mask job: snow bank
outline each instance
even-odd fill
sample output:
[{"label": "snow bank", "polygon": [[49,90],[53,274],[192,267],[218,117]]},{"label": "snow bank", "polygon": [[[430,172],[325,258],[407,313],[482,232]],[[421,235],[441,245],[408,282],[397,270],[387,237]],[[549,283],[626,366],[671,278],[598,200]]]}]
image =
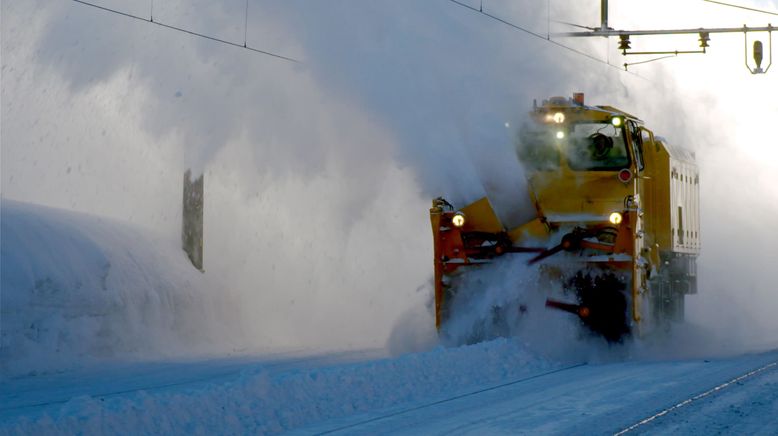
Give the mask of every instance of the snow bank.
[{"label": "snow bank", "polygon": [[216,333],[228,331],[229,316],[219,316],[221,306],[210,292],[203,276],[193,268],[175,242],[111,220],[2,199],[1,207],[0,302],[1,314],[0,371],[6,374],[64,369],[91,359],[125,356],[174,355],[215,349],[216,338],[220,336],[219,348],[228,348],[223,336]]},{"label": "snow bank", "polygon": [[182,387],[161,391],[140,391],[117,397],[78,397],[38,415],[13,418],[0,425],[0,433],[39,434],[261,434],[281,432],[372,410],[425,403],[557,368],[561,366],[535,357],[514,341],[500,339],[471,346],[448,349],[440,347],[425,353],[409,354],[397,358],[319,368],[274,373],[264,369],[246,371],[232,383],[207,385],[198,389]]}]

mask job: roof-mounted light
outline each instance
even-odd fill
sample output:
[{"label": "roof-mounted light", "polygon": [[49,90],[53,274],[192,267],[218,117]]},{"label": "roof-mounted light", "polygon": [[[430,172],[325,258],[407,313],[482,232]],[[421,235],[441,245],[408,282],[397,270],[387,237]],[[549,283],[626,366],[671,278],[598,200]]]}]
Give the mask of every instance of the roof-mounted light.
[{"label": "roof-mounted light", "polygon": [[623,117],[617,116],[615,116],[611,118],[611,124],[615,127],[620,127],[624,124],[624,120]]},{"label": "roof-mounted light", "polygon": [[580,106],[584,106],[584,93],[580,92],[577,92],[573,94],[573,101]]}]

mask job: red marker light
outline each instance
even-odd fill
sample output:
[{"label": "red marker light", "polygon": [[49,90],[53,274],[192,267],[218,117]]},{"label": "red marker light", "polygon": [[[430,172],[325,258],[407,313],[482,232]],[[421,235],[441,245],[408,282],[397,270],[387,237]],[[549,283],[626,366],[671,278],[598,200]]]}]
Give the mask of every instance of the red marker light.
[{"label": "red marker light", "polygon": [[628,183],[632,178],[632,174],[630,170],[625,168],[619,171],[618,176],[619,180],[624,183]]}]

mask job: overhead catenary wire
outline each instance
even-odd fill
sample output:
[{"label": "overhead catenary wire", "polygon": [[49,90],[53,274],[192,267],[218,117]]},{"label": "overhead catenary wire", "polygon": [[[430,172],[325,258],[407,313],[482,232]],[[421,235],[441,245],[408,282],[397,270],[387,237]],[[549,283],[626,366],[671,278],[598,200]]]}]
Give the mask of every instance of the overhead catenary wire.
[{"label": "overhead catenary wire", "polygon": [[543,40],[547,42],[587,58],[596,62],[601,63],[617,70],[640,78],[647,81],[648,79],[633,72],[622,70],[620,66],[615,65],[590,54],[563,44],[551,39],[550,36],[545,36],[520,26],[497,16],[463,3],[458,0],[448,0],[451,2],[462,7],[483,15],[493,20],[497,21],[514,29],[525,33],[529,35]]},{"label": "overhead catenary wire", "polygon": [[554,23],[567,25],[569,26],[576,27],[593,31],[593,30],[597,30],[597,28],[588,26],[581,25],[573,23],[571,23],[566,21],[552,20]]},{"label": "overhead catenary wire", "polygon": [[[71,0],[77,3],[105,11],[111,13],[157,25],[176,31],[184,33],[216,42],[241,48],[272,57],[295,63],[300,63],[301,61],[287,56],[248,46],[245,42],[241,44],[211,36],[168,24],[153,20],[153,0],[151,8],[152,15],[147,18],[102,6],[82,0]],[[247,29],[245,33],[247,36]]]},{"label": "overhead catenary wire", "polygon": [[703,0],[706,2],[722,5],[750,11],[755,12],[778,16],[778,13],[749,7],[718,1],[712,0]]},{"label": "overhead catenary wire", "polygon": [[626,71],[629,66],[635,65],[638,65],[648,63],[665,59],[677,57],[677,54],[671,54],[673,55],[669,55],[655,58],[648,60],[630,63],[626,63],[625,62],[624,67]]},{"label": "overhead catenary wire", "polygon": [[515,29],[526,33],[541,39],[549,41],[549,38],[538,33],[534,32],[505,20],[496,16],[483,11],[483,7],[481,4],[481,9],[477,9],[469,5],[463,3],[457,0],[449,0],[451,2],[470,10],[477,12],[511,27]]}]

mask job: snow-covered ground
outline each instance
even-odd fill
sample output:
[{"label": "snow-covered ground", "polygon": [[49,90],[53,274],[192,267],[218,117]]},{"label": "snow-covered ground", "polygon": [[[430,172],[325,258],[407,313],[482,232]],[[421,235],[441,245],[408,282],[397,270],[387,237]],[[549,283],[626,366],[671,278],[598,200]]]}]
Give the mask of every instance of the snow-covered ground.
[{"label": "snow-covered ground", "polygon": [[[0,434],[265,434],[291,431],[301,434],[613,434],[660,413],[658,417],[632,431],[666,434],[668,430],[692,434],[730,433],[741,434],[774,434],[778,427],[778,351],[711,359],[674,360],[659,362],[632,360],[611,363],[549,362],[530,353],[517,341],[501,339],[482,344],[376,359],[376,352],[330,354],[315,356],[286,355],[180,362],[110,365],[62,373],[4,380],[0,385]],[[761,371],[718,390],[714,389],[755,370]],[[685,402],[713,389],[708,396]]]},{"label": "snow-covered ground", "polygon": [[[425,351],[395,355],[384,349],[321,353],[310,349],[272,353],[238,352],[227,340],[239,341],[240,335],[215,320],[225,320],[204,276],[192,268],[175,243],[138,228],[107,219],[4,200],[2,204],[2,334],[0,396],[0,434],[262,434],[292,431],[303,434],[334,433],[604,434],[616,432],[671,408],[635,431],[700,433],[721,432],[774,434],[778,428],[778,351],[747,352],[731,344],[726,350],[691,326],[660,344],[634,343],[612,348],[596,341],[577,346],[559,332],[528,323],[528,334],[466,346],[433,346]],[[757,373],[687,404],[683,402],[759,368]],[[764,338],[761,349],[775,349],[775,338]]]},{"label": "snow-covered ground", "polygon": [[[499,384],[492,386],[486,384],[470,393],[457,395],[454,391],[443,400],[417,402],[324,423],[305,429],[309,433],[378,434],[613,434],[710,389],[723,384],[745,373],[771,365],[764,372],[720,392],[728,398],[721,398],[716,394],[689,404],[690,409],[676,408],[672,414],[657,418],[645,426],[634,427],[636,432],[652,431],[667,434],[667,429],[685,429],[684,434],[710,434],[710,430],[722,430],[740,434],[774,434],[778,429],[776,378],[778,374],[778,351],[765,353],[720,359],[700,359],[681,361],[649,362],[632,361],[607,364],[578,364],[556,371],[542,372],[529,377],[507,377]],[[735,408],[728,413],[700,416],[691,411],[703,407],[712,410],[728,408]],[[753,404],[760,406],[747,415]]]},{"label": "snow-covered ground", "polygon": [[[339,433],[344,434],[610,434],[638,425],[633,432],[664,434],[671,431],[687,434],[775,434],[778,427],[778,351],[725,358],[658,362],[632,361],[613,363],[552,363],[539,360],[513,341],[499,340],[477,345],[374,360],[374,353],[349,353],[302,357],[294,355],[202,361],[112,365],[57,374],[3,380],[1,385],[0,434],[267,434],[293,430],[301,434]],[[762,371],[717,390],[716,388],[755,370]]]},{"label": "snow-covered ground", "polygon": [[[272,357],[178,363],[127,365],[30,378],[26,377],[4,381],[2,387],[1,431],[43,434],[59,431],[70,433],[78,431],[112,433],[195,433],[248,434],[278,432],[358,413],[464,393],[487,384],[499,383],[506,378],[522,377],[558,368],[559,364],[539,360],[512,342],[501,340],[469,347],[436,350],[388,359],[370,360],[370,354],[354,353],[301,357]],[[343,363],[355,359],[363,361],[356,363]]]}]

